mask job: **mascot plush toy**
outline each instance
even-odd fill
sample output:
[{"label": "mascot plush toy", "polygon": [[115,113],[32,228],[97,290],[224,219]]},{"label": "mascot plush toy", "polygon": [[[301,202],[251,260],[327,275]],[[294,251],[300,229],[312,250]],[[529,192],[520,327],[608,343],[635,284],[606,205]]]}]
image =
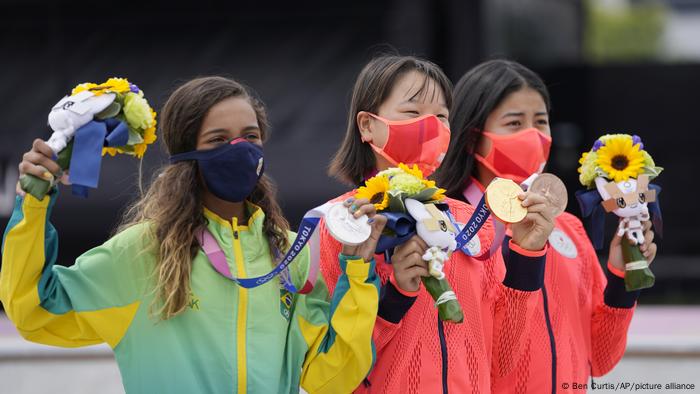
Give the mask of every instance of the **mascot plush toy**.
[{"label": "mascot plush toy", "polygon": [[625,284],[628,292],[653,286],[655,278],[639,248],[644,241],[642,222],[652,219],[657,233],[662,234],[661,212],[657,200],[660,188],[649,183],[650,179],[658,176],[663,169],[656,166],[652,158],[645,150],[640,137],[624,134],[613,134],[600,137],[594,144],[591,151],[584,153],[580,159],[579,178],[582,184],[593,190],[577,192],[577,196],[584,216],[591,217],[592,230],[591,239],[598,250],[602,245],[604,226],[604,212],[613,213],[619,218],[617,234],[624,237],[621,244],[625,266]]},{"label": "mascot plush toy", "polygon": [[449,258],[449,254],[455,250],[457,244],[455,238],[457,234],[456,230],[446,215],[442,212],[433,204],[424,204],[416,200],[410,199],[404,201],[408,213],[416,220],[416,232],[427,244],[429,248],[423,256],[423,259],[429,263],[429,271],[432,276],[441,281],[445,276],[443,272],[444,262]]}]

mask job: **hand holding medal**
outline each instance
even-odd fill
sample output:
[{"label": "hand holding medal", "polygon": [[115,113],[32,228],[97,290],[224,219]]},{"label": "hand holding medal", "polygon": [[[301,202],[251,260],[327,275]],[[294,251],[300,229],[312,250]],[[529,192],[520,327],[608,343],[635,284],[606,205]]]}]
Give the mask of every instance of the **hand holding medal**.
[{"label": "hand holding medal", "polygon": [[546,199],[554,217],[558,216],[564,212],[568,203],[568,195],[566,187],[562,181],[555,175],[548,173],[544,173],[537,175],[533,175],[534,179],[529,186],[527,190],[541,195]]},{"label": "hand holding medal", "polygon": [[373,257],[377,242],[386,224],[386,217],[377,214],[375,206],[366,199],[357,199],[351,198],[342,203],[336,203],[330,207],[325,217],[326,226],[332,236],[343,244],[342,253],[349,256],[360,256],[366,261],[370,261]]},{"label": "hand holding medal", "polygon": [[522,221],[528,213],[527,208],[523,207],[519,197],[523,192],[522,188],[513,181],[508,179],[499,178],[495,178],[488,186],[485,193],[487,206],[495,217],[505,223],[513,224]]},{"label": "hand holding medal", "polygon": [[524,192],[521,187],[511,180],[496,177],[488,186],[485,193],[485,201],[494,217],[503,222],[511,225],[513,241],[522,248],[529,250],[541,250],[545,245],[550,234],[554,227],[555,209],[546,197],[534,191]]}]

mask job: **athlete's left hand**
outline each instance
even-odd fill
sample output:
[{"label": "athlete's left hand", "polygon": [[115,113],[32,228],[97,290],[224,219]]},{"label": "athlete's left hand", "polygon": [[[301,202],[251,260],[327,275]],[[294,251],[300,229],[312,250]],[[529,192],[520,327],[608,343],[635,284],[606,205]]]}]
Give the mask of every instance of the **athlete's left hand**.
[{"label": "athlete's left hand", "polygon": [[[654,260],[657,252],[657,245],[653,242],[655,233],[651,228],[653,224],[648,220],[643,222],[644,239],[644,243],[638,246],[649,264]],[[625,271],[625,265],[623,257],[621,244],[623,237],[626,239],[626,234],[621,236],[616,233],[610,244],[608,262],[614,267],[623,272]]]}]

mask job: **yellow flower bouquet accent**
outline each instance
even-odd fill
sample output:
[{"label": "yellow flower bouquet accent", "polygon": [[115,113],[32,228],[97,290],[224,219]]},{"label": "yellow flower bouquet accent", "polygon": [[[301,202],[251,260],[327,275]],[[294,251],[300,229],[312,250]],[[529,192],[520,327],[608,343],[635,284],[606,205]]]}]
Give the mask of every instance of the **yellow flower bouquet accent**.
[{"label": "yellow flower bouquet accent", "polygon": [[430,202],[441,202],[444,198],[445,190],[437,187],[434,181],[425,179],[420,169],[415,165],[411,167],[399,162],[398,167],[393,167],[380,172],[375,176],[369,179],[365,182],[365,186],[360,187],[357,191],[356,198],[365,198],[374,203],[377,210],[380,211],[387,209],[392,212],[398,212],[407,213],[402,201],[408,198],[427,203]]},{"label": "yellow flower bouquet accent", "polygon": [[625,134],[611,134],[603,136],[596,140],[591,150],[583,153],[579,161],[581,165],[578,169],[580,183],[589,188],[595,188],[595,177],[602,177],[617,182],[637,177],[642,174],[646,174],[653,178],[659,175],[663,168],[656,166],[651,156],[645,151],[640,136]]},{"label": "yellow flower bouquet accent", "polygon": [[386,176],[376,176],[366,181],[365,186],[358,188],[355,197],[358,199],[366,199],[372,203],[373,203],[377,211],[385,210],[388,206],[389,200],[389,178]]},{"label": "yellow flower bouquet accent", "polygon": [[658,176],[663,169],[657,166],[649,153],[645,151],[640,136],[624,134],[609,134],[598,138],[590,151],[583,153],[579,161],[581,165],[578,170],[580,183],[591,190],[577,192],[577,197],[584,217],[591,217],[591,238],[595,247],[599,250],[603,245],[604,219],[604,212],[611,212],[619,217],[617,236],[623,236],[621,245],[625,267],[625,287],[629,292],[653,286],[655,279],[639,247],[644,241],[643,222],[652,219],[657,233],[662,234],[661,214],[657,199],[661,187],[649,184],[650,180]]},{"label": "yellow flower bouquet accent", "polygon": [[422,282],[435,301],[440,319],[457,323],[463,321],[463,312],[454,292],[442,271],[443,265],[454,249],[456,229],[444,212],[448,208],[444,202],[445,190],[437,187],[434,181],[425,179],[419,168],[415,164],[412,168],[403,164],[379,172],[376,176],[369,179],[356,191],[355,198],[368,200],[375,205],[377,211],[387,217],[387,224],[377,246],[376,253],[385,253],[389,262],[394,248],[419,233],[429,248],[422,257],[429,264],[431,276],[422,277]]},{"label": "yellow flower bouquet accent", "polygon": [[[156,113],[151,107],[138,86],[123,78],[110,78],[106,81],[99,84],[88,82],[80,84],[73,88],[70,96],[66,96],[57,103],[49,114],[48,122],[53,132],[47,143],[57,156],[57,162],[63,171],[70,169],[70,180],[73,185],[73,194],[87,196],[87,189],[97,187],[102,156],[107,155],[125,154],[142,158],[148,146],[156,140]],[[40,179],[30,175],[25,175],[20,180],[21,188],[41,200],[56,183],[56,179]]]}]

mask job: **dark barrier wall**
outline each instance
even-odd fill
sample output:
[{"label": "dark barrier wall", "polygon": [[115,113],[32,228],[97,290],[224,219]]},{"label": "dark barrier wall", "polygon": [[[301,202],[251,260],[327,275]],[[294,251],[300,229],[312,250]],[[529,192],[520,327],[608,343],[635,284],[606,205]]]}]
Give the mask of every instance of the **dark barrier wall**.
[{"label": "dark barrier wall", "polygon": [[[550,161],[554,172],[565,178],[570,192],[579,188],[575,169],[582,150],[589,149],[596,137],[605,133],[627,133],[641,135],[646,148],[653,156],[657,164],[666,168],[657,181],[663,188],[661,199],[665,225],[665,238],[662,244],[664,253],[673,254],[698,255],[697,240],[700,230],[695,226],[700,220],[700,210],[694,208],[694,196],[700,192],[700,183],[696,179],[700,170],[700,127],[697,122],[698,108],[697,92],[700,87],[700,65],[627,65],[590,68],[576,67],[540,70],[551,91],[553,102],[552,120],[555,155]],[[571,197],[569,210],[578,214],[578,208]],[[573,143],[577,150],[568,152],[568,143]]]}]

